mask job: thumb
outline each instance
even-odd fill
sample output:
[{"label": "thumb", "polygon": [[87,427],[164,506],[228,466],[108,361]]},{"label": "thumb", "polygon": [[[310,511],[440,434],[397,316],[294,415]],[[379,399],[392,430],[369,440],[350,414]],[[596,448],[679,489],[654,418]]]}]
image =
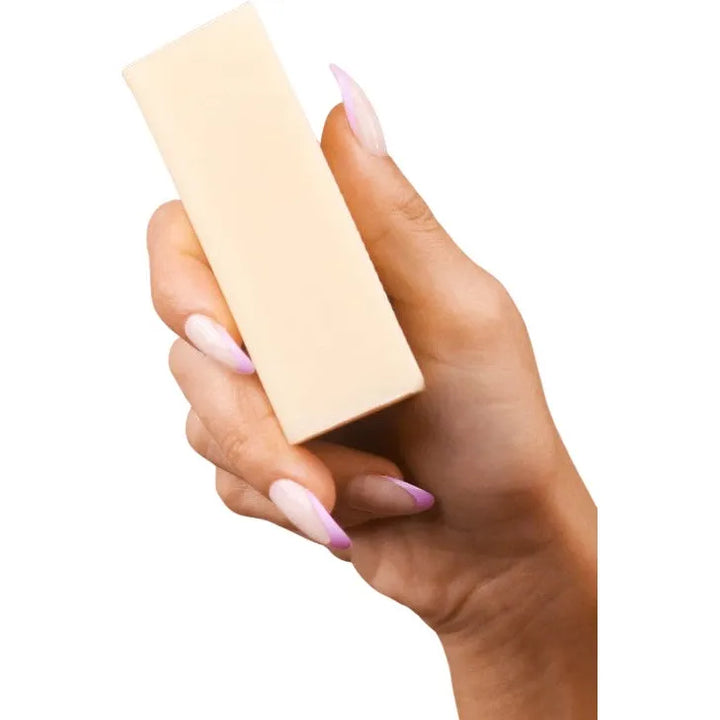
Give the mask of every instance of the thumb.
[{"label": "thumb", "polygon": [[343,102],[330,112],[324,128],[321,144],[327,160],[368,250],[385,289],[399,312],[431,306],[437,309],[452,300],[458,283],[471,273],[476,274],[478,269],[458,248],[438,222],[424,201],[388,155],[379,121],[370,103],[361,88],[341,69],[331,66],[342,92]]}]

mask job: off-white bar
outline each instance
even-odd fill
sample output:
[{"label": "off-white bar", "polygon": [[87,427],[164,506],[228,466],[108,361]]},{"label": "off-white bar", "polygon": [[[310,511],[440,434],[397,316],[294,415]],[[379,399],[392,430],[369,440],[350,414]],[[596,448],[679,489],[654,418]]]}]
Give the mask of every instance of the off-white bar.
[{"label": "off-white bar", "polygon": [[253,6],[244,5],[128,67],[124,73],[158,145],[288,441],[300,442],[422,390],[422,376],[315,138]]}]

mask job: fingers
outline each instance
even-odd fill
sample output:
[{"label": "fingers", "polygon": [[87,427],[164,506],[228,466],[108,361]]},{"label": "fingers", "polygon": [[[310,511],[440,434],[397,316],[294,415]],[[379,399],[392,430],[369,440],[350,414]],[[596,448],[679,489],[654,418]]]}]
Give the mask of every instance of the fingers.
[{"label": "fingers", "polygon": [[434,503],[434,497],[428,492],[405,481],[398,467],[386,458],[340,445],[323,441],[314,441],[306,445],[331,472],[335,480],[337,491],[337,500],[335,514],[339,521],[349,526],[375,518],[415,514],[429,509]]},{"label": "fingers", "polygon": [[334,107],[327,119],[322,138],[323,151],[388,293],[396,301],[413,304],[435,304],[438,300],[449,299],[451,289],[448,285],[450,278],[457,280],[457,272],[468,272],[472,264],[448,236],[423,200],[387,154],[377,118],[364,93],[348,75],[337,68],[333,68],[342,92],[344,104]]},{"label": "fingers", "polygon": [[150,262],[152,296],[154,305],[161,319],[178,335],[186,338],[202,352],[239,373],[248,374],[254,371],[252,363],[241,347],[242,342],[236,326],[181,203],[174,201],[161,206],[154,214],[149,224],[147,237]]},{"label": "fingers", "polygon": [[319,459],[306,449],[288,444],[256,376],[244,376],[232,373],[203,355],[185,341],[179,340],[173,344],[170,355],[170,368],[182,391],[196,412],[202,424],[213,437],[226,461],[227,467],[234,475],[241,477],[263,496],[269,497],[285,516],[304,534],[317,542],[336,548],[349,547],[350,540],[328,512],[335,504],[335,490],[332,475]]},{"label": "fingers", "polygon": [[[395,464],[384,458],[339,445],[322,441],[313,441],[306,446],[328,469],[334,478],[337,496],[333,515],[342,526],[348,528],[371,519],[424,512],[433,505],[434,499],[431,494],[404,481],[401,473]],[[236,484],[225,482],[217,489],[226,505],[240,514],[263,518],[276,522],[277,513],[266,500],[266,513],[257,515],[255,509],[263,506],[260,501],[265,499],[240,479],[235,479],[241,484],[240,493]],[[189,443],[198,453],[226,472],[232,473],[231,465],[225,457],[218,443],[203,425],[198,415],[191,409],[187,417],[186,430]],[[258,496],[251,499],[250,494],[254,493]]]}]

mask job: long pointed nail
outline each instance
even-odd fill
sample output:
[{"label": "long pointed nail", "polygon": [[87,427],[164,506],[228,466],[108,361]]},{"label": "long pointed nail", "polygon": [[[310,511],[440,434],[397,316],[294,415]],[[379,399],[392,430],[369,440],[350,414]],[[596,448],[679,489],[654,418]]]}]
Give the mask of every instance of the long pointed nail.
[{"label": "long pointed nail", "polygon": [[357,477],[350,481],[346,487],[344,499],[347,503],[358,509],[379,513],[394,514],[409,514],[421,512],[427,510],[434,505],[435,499],[432,494],[403,480],[389,476],[377,475],[365,475]]},{"label": "long pointed nail", "polygon": [[269,491],[269,497],[293,525],[311,540],[335,549],[345,549],[350,547],[351,543],[350,539],[312,492],[300,484],[288,479],[279,479],[272,484]]},{"label": "long pointed nail", "polygon": [[235,341],[225,328],[207,316],[194,314],[187,318],[185,325],[185,334],[192,344],[201,352],[240,374],[251,374],[256,371],[251,360]]},{"label": "long pointed nail", "polygon": [[340,88],[348,122],[356,138],[367,151],[378,156],[387,156],[387,150],[383,132],[377,116],[370,102],[362,89],[348,74],[336,65],[331,64],[330,68]]}]

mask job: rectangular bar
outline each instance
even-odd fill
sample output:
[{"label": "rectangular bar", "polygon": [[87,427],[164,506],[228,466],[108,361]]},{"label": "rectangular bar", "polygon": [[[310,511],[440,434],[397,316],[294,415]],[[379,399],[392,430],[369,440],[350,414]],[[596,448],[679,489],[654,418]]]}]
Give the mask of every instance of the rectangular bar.
[{"label": "rectangular bar", "polygon": [[158,145],[288,441],[301,442],[422,390],[423,378],[319,146],[253,6],[246,4],[128,67],[124,73]]}]

